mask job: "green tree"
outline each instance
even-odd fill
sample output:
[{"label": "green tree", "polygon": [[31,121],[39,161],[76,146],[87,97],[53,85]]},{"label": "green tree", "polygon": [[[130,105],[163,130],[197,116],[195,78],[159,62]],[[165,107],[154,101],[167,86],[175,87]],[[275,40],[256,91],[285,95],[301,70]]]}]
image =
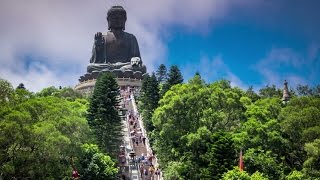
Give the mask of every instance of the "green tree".
[{"label": "green tree", "polygon": [[246,150],[244,155],[244,159],[246,170],[247,172],[252,173],[259,171],[267,175],[272,179],[281,179],[282,175],[282,165],[277,162],[276,155],[274,154],[270,151],[265,151],[258,148],[251,148],[247,150]]},{"label": "green tree", "polygon": [[171,66],[169,70],[168,77],[165,83],[164,83],[160,93],[161,95],[161,97],[173,86],[177,84],[179,84],[183,83],[183,77],[179,68],[177,67],[179,66],[174,65],[172,66]]},{"label": "green tree", "polygon": [[317,85],[317,86],[313,88],[314,96],[319,98],[320,96],[320,84]]},{"label": "green tree", "polygon": [[172,67],[171,65],[168,75],[168,79],[167,81],[170,86],[173,86],[174,85],[183,83],[183,77],[178,66],[174,65]]},{"label": "green tree", "polygon": [[185,179],[183,175],[187,173],[187,169],[185,164],[181,162],[171,161],[173,162],[169,162],[168,167],[167,167],[165,172],[164,173],[164,177],[165,179],[176,180],[183,180]]},{"label": "green tree", "polygon": [[298,171],[293,171],[288,175],[287,175],[285,179],[288,180],[302,180],[306,179],[304,176],[302,172]]},{"label": "green tree", "polygon": [[143,80],[142,85],[141,94],[140,109],[142,109],[142,114],[144,123],[147,131],[150,132],[154,129],[154,127],[151,120],[152,119],[152,115],[154,111],[158,106],[158,102],[160,98],[159,95],[159,83],[154,73],[153,72],[152,76],[147,75]]},{"label": "green tree", "polygon": [[62,88],[52,94],[54,96],[67,99],[68,100],[74,101],[75,99],[79,98],[83,98],[82,94],[79,92],[70,87],[65,87],[63,88]]},{"label": "green tree", "polygon": [[[201,109],[203,106],[202,102],[209,95],[204,91],[197,91],[202,87],[197,85],[191,90],[191,86],[185,85],[175,85],[172,90],[168,91],[160,102],[160,107],[156,109],[152,119],[153,123],[156,128],[154,132],[155,134],[154,138],[156,139],[156,150],[162,162],[166,163],[173,159],[177,159],[181,153],[186,150],[184,149],[185,141],[183,144],[181,137],[185,135],[189,132],[194,132],[198,129],[199,125],[198,126],[200,115]],[[190,95],[195,92],[200,92],[193,96]]]},{"label": "green tree", "polygon": [[282,97],[282,93],[281,89],[277,89],[275,85],[270,85],[272,86],[267,85],[266,87],[260,89],[259,92],[259,96],[263,98],[270,98],[275,97],[280,98]]},{"label": "green tree", "polygon": [[320,99],[318,98],[307,96],[303,96],[301,97],[293,98],[288,104],[285,108],[283,108],[278,118],[281,123],[281,127],[283,132],[283,136],[287,139],[287,146],[286,150],[285,157],[286,166],[292,170],[297,169],[299,172],[302,168],[303,164],[307,157],[307,154],[304,148],[305,143],[311,143],[316,139],[320,139],[320,120]]},{"label": "green tree", "polygon": [[[281,110],[281,103],[280,99],[276,98],[268,98],[264,99],[261,99],[253,103],[246,104],[246,110],[245,115],[247,120],[242,123],[237,133],[234,134],[234,140],[239,148],[252,148],[261,147],[266,150],[270,150],[280,155],[284,146],[285,141],[282,136],[281,127],[277,119],[278,116]],[[243,101],[244,98],[240,99]]]},{"label": "green tree", "polygon": [[105,154],[101,153],[97,145],[91,144],[84,144],[82,147],[82,152],[80,157],[81,173],[81,179],[90,180],[114,180],[119,170],[115,167],[115,163],[111,158],[111,157]]},{"label": "green tree", "polygon": [[35,95],[42,97],[49,96],[53,96],[56,91],[57,93],[58,89],[56,87],[52,86],[50,86],[50,87],[42,89],[42,90]]},{"label": "green tree", "polygon": [[193,164],[188,167],[188,172],[185,177],[188,179],[221,179],[222,174],[232,168],[234,164],[235,157],[235,153],[232,139],[230,134],[222,132],[213,133],[209,131],[206,127],[200,127],[196,133],[191,133],[186,136],[187,140],[186,148],[188,148],[184,154],[184,158]]},{"label": "green tree", "polygon": [[14,103],[14,96],[15,96],[14,92],[15,92],[13,87],[10,82],[9,82],[6,80],[0,78],[0,113],[0,122],[4,117],[5,115],[9,113],[12,108],[12,106]]},{"label": "green tree", "polygon": [[245,96],[249,97],[253,102],[257,101],[260,97],[259,96],[257,93],[255,93],[252,86],[250,86],[245,93]]},{"label": "green tree", "polygon": [[39,96],[39,94],[35,95],[27,90],[22,88],[13,89],[12,85],[8,81],[2,80],[0,82],[1,99],[0,118],[0,178],[9,179],[21,179],[25,178],[32,179],[69,179],[71,175],[72,165],[70,161],[70,157],[79,157],[81,153],[81,145],[84,143],[89,143],[93,141],[90,128],[85,118],[88,103],[86,99],[77,98],[72,101],[65,100],[74,95],[68,93],[61,97],[54,97],[54,88],[42,90],[42,92],[48,91]]},{"label": "green tree", "polygon": [[65,98],[65,99],[73,101],[78,98],[85,98],[79,92],[70,87],[66,87],[62,88],[61,85],[58,90],[55,86],[52,86],[45,88],[36,94],[36,96],[44,97],[47,96],[53,96],[61,98]]},{"label": "green tree", "polygon": [[21,178],[40,179],[48,178],[51,179],[62,179],[70,176],[71,170],[71,166],[69,160],[70,156],[77,155],[81,143],[91,141],[90,134],[90,129],[84,116],[85,104],[80,103],[79,101],[71,102],[55,97],[33,97],[20,102],[16,105],[12,106],[12,110],[8,113],[0,123],[0,168],[1,176],[5,179]]},{"label": "green tree", "polygon": [[250,176],[246,171],[240,171],[238,167],[234,167],[234,169],[232,170],[227,171],[229,172],[224,173],[222,180],[268,180],[268,178],[262,173],[261,173],[258,171],[254,173]]},{"label": "green tree", "polygon": [[226,180],[249,180],[251,179],[249,174],[245,171],[243,171],[241,172],[238,167],[234,167],[234,169],[233,170],[229,170],[229,171],[223,174],[223,178],[221,179]]},{"label": "green tree", "polygon": [[13,85],[12,87],[11,83],[6,80],[0,78],[0,105],[4,105],[3,104],[8,102],[9,101],[13,98],[14,90]]},{"label": "green tree", "polygon": [[172,87],[164,96],[160,101],[160,105],[154,112],[152,119],[155,128],[153,132],[153,136],[155,140],[154,147],[157,153],[157,157],[161,160],[161,165],[165,171],[169,166],[170,162],[178,160],[184,164],[183,169],[188,169],[178,176],[186,179],[196,179],[209,178],[220,179],[221,175],[234,165],[235,161],[235,150],[230,134],[223,131],[234,131],[239,127],[239,123],[244,115],[244,107],[240,102],[240,98],[243,93],[240,89],[231,87],[229,81],[221,81],[208,85],[203,81],[198,74],[186,84],[178,84]]},{"label": "green tree", "polygon": [[26,89],[23,83],[20,83],[17,87],[17,89]]},{"label": "green tree", "polygon": [[314,87],[313,88],[308,86],[309,85],[304,85],[298,84],[296,88],[296,89],[298,93],[298,95],[303,96],[311,96],[320,97],[320,85],[318,85]]},{"label": "green tree", "polygon": [[306,176],[311,179],[320,179],[320,166],[319,168],[320,162],[320,139],[316,139],[312,142],[308,143],[305,144],[305,150],[307,153],[307,158],[304,163],[303,166],[303,171]]},{"label": "green tree", "polygon": [[253,180],[268,180],[268,179],[264,174],[259,172],[260,171],[257,171],[251,175],[250,179]]},{"label": "green tree", "polygon": [[87,117],[88,122],[90,126],[94,131],[96,136],[97,141],[103,152],[106,152],[114,157],[115,157],[118,150],[121,142],[122,136],[121,129],[122,131],[122,125],[121,121],[117,107],[119,103],[118,98],[120,94],[118,85],[113,75],[109,73],[104,73],[99,76],[96,83],[93,94],[90,100]]},{"label": "green tree", "polygon": [[267,175],[273,179],[278,179],[282,176],[283,172],[282,159],[285,153],[286,144],[286,140],[282,136],[281,127],[277,119],[282,107],[280,98],[265,98],[257,100],[253,103],[244,99],[248,97],[242,97],[241,101],[245,103],[246,110],[245,114],[246,118],[246,121],[242,122],[238,132],[233,134],[233,139],[238,149],[242,148],[246,151],[244,155],[245,159],[246,169],[247,172],[251,173],[259,171]]},{"label": "green tree", "polygon": [[160,65],[157,70],[156,72],[156,76],[159,83],[164,83],[167,79],[167,69],[165,65],[164,64],[160,64]]},{"label": "green tree", "polygon": [[29,99],[34,98],[35,94],[34,96],[34,93],[31,92],[26,89],[20,88],[16,88],[15,93],[14,99],[14,103],[17,105]]},{"label": "green tree", "polygon": [[304,85],[298,84],[296,88],[296,89],[298,93],[298,95],[303,96],[309,96],[313,95],[313,93],[311,87],[310,89],[308,85]]}]

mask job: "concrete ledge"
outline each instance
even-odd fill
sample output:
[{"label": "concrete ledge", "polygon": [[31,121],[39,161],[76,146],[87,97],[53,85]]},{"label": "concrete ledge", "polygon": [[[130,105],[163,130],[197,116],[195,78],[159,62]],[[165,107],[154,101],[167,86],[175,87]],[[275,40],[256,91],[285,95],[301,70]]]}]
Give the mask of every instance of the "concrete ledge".
[{"label": "concrete ledge", "polygon": [[[92,94],[96,81],[96,79],[92,79],[85,81],[81,82],[74,87],[74,89],[84,95],[88,95]],[[128,86],[141,88],[142,84],[142,80],[141,79],[123,78],[116,78],[117,84],[118,82],[119,87],[124,87]]]}]

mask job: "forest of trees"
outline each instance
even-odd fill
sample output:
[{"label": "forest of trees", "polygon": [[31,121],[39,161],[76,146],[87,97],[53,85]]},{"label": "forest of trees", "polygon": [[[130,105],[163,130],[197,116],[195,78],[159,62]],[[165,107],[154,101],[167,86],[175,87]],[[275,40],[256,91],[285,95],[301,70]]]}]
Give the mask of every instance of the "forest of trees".
[{"label": "forest of trees", "polygon": [[[298,85],[296,90],[290,89],[291,99],[286,105],[281,101],[282,90],[273,85],[263,87],[257,94],[251,86],[248,90],[243,90],[237,87],[231,87],[230,82],[226,80],[222,80],[207,84],[198,73],[185,84],[179,69],[175,66],[170,67],[168,74],[165,66],[161,65],[156,73],[144,79],[140,97],[139,106],[150,137],[152,144],[164,173],[164,178],[169,180],[196,179],[284,179],[290,180],[309,179],[320,179],[320,86],[312,88],[305,85]],[[244,163],[244,171],[242,172],[236,167],[239,162],[239,153],[241,149],[243,153]]]},{"label": "forest of trees", "polygon": [[[138,99],[138,107],[143,119],[153,149],[158,159],[165,179],[172,180],[225,179],[261,180],[270,179],[299,180],[306,179],[311,180],[320,179],[320,86],[312,87],[305,85],[298,85],[295,90],[290,89],[291,98],[288,103],[281,102],[282,90],[273,85],[266,86],[255,92],[252,87],[245,90],[231,86],[229,81],[221,80],[210,83],[205,82],[199,73],[185,83],[178,66],[172,66],[168,69],[162,64],[156,72],[144,77],[140,95]],[[121,121],[117,111],[119,88],[112,74],[103,74],[98,79],[92,96],[86,98],[71,88],[63,87],[48,87],[36,93],[31,92],[22,84],[15,88],[6,80],[0,78],[0,179],[71,179],[72,170],[77,170],[80,174],[82,179],[114,179],[119,170],[116,166],[116,153],[119,147],[121,135]],[[238,169],[239,151],[243,151],[244,171]]]},{"label": "forest of trees", "polygon": [[94,99],[86,99],[79,93],[70,88],[61,88],[49,87],[44,89],[37,93],[29,92],[22,83],[17,88],[13,88],[9,82],[0,78],[0,179],[72,179],[72,171],[75,170],[79,172],[81,179],[114,179],[118,172],[115,159],[96,136],[97,132],[92,123],[88,124],[87,118],[94,121],[95,118],[88,118],[87,111],[89,107],[94,112],[92,106]]}]

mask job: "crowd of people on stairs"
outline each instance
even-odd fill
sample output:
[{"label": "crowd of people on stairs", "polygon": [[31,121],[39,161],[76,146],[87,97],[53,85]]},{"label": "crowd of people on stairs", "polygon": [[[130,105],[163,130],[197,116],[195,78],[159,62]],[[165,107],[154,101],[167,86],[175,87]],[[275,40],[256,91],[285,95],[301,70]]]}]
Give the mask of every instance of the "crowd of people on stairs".
[{"label": "crowd of people on stairs", "polygon": [[147,180],[158,180],[162,179],[161,172],[158,166],[155,156],[148,143],[147,136],[143,127],[140,115],[136,108],[134,108],[135,103],[133,100],[133,91],[138,91],[129,87],[125,88],[122,88],[120,91],[122,98],[121,107],[127,109],[126,117],[126,121],[129,133],[129,137],[131,142],[130,144],[133,152],[135,153],[135,157],[129,157],[129,154],[126,155],[124,150],[119,155],[120,160],[124,164],[126,163],[126,159],[134,160],[136,165],[139,172],[140,179]]}]

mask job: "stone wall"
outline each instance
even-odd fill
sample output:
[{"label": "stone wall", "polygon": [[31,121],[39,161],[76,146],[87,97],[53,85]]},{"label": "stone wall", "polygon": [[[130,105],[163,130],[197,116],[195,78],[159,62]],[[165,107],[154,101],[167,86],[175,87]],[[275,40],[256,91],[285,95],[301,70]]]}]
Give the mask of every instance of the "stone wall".
[{"label": "stone wall", "polygon": [[[95,83],[96,83],[96,79],[92,79],[90,80],[86,80],[88,81],[81,82],[74,87],[75,90],[79,92],[85,96],[87,96],[91,95],[94,89]],[[116,80],[120,88],[122,87],[126,87],[130,86],[132,88],[140,89],[142,85],[142,81],[141,79],[123,78],[116,78]]]}]

